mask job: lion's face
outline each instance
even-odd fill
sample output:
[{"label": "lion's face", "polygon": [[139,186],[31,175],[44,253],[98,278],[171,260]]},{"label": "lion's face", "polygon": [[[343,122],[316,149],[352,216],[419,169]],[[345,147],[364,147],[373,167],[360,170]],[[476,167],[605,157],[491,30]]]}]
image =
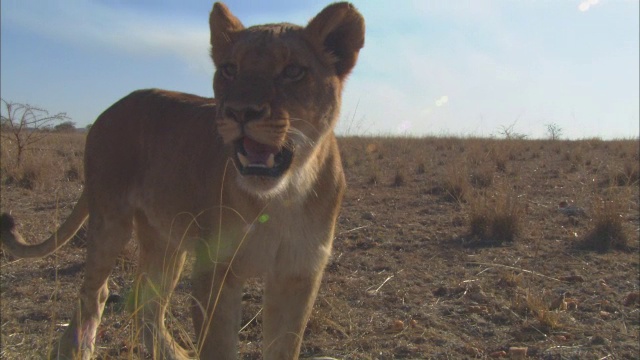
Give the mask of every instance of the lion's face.
[{"label": "lion's face", "polygon": [[[212,56],[216,69],[213,84],[215,96],[218,102],[217,129],[239,174],[238,182],[246,190],[261,195],[274,194],[285,188],[292,178],[310,172],[305,168],[310,162],[316,149],[326,136],[332,132],[338,117],[343,82],[355,62],[359,49],[363,46],[364,28],[362,23],[352,24],[342,13],[320,14],[305,28],[288,24],[263,25],[246,29],[223,7],[214,7],[210,18],[211,28]],[[340,20],[347,23],[340,27]]]},{"label": "lion's face", "polygon": [[238,179],[245,189],[263,192],[282,187],[293,173],[306,162],[320,138],[333,128],[339,107],[341,82],[314,55],[311,48],[305,44],[301,34],[301,29],[276,25],[271,27],[247,30],[227,51],[214,76],[214,90],[218,103],[218,131],[224,142],[230,146],[235,166],[241,175]]}]

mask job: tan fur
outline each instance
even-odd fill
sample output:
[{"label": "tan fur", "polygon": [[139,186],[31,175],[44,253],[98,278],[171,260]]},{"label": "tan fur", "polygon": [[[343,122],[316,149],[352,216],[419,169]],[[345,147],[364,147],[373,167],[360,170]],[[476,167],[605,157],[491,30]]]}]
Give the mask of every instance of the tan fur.
[{"label": "tan fur", "polygon": [[[49,240],[37,245],[29,245],[18,235],[11,217],[3,214],[1,232],[4,249],[20,257],[41,257],[53,252],[72,237],[88,216],[88,230],[86,272],[77,310],[51,356],[55,358],[91,358],[95,337],[108,292],[106,279],[135,227],[140,246],[139,269],[134,295],[135,313],[141,337],[154,358],[178,359],[196,356],[203,359],[232,359],[237,357],[237,334],[240,324],[243,281],[251,276],[263,276],[265,285],[263,317],[264,359],[297,359],[302,337],[331,248],[335,225],[345,185],[336,139],[333,132],[339,113],[342,88],[364,42],[364,21],[354,7],[344,2],[328,6],[304,28],[288,24],[265,25],[245,29],[223,4],[216,3],[210,15],[212,58],[217,69],[213,80],[216,100],[161,90],[138,90],[116,103],[98,118],[87,137],[85,161],[86,186],[71,216]],[[188,251],[196,258],[193,276],[193,317],[198,347],[188,352],[175,343],[163,324],[167,301],[178,280]],[[294,153],[290,167],[276,177],[240,174],[235,144],[244,137],[274,149],[289,149]]]}]

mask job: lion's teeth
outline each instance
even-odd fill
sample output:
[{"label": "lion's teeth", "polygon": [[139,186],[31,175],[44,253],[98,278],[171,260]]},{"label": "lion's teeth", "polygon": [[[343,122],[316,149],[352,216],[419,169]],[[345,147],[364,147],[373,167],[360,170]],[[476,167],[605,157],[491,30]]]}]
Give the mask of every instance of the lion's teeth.
[{"label": "lion's teeth", "polygon": [[237,156],[240,162],[243,167],[265,168],[273,168],[275,165],[275,156],[272,152],[269,156],[266,161],[266,164],[254,163],[251,162],[246,156],[239,152],[237,152]]},{"label": "lion's teeth", "polygon": [[271,153],[268,158],[266,163],[266,167],[269,168],[273,168],[275,165],[275,157],[273,153]]},{"label": "lion's teeth", "polygon": [[239,160],[242,165],[242,166],[247,167],[250,163],[250,162],[247,157],[242,154],[239,152],[238,151],[237,156]]}]

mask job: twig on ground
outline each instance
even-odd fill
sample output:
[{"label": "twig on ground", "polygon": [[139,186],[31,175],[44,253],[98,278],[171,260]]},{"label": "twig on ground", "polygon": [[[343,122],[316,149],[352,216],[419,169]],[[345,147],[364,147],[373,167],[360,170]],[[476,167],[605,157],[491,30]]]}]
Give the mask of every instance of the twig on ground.
[{"label": "twig on ground", "polygon": [[259,311],[255,314],[255,316],[248,321],[238,332],[240,333],[241,332],[251,324],[259,315],[262,312],[263,308],[261,307]]},{"label": "twig on ground", "polygon": [[369,227],[369,225],[363,225],[365,226],[360,226],[349,230],[345,230],[345,231],[339,233],[338,235],[341,235],[352,232],[365,228]]},{"label": "twig on ground", "polygon": [[[390,275],[392,276],[387,277],[375,290],[371,291],[371,293],[375,294],[390,280],[394,277],[394,275]],[[367,288],[366,291],[368,291],[374,286],[370,286],[372,287]]]},{"label": "twig on ground", "polygon": [[531,270],[528,270],[521,268],[495,263],[490,263],[472,262],[468,262],[468,264],[478,265],[489,266],[493,266],[506,268],[514,270],[522,271],[522,272],[542,277],[548,279],[553,280],[558,282],[562,282],[562,280],[545,275]]}]

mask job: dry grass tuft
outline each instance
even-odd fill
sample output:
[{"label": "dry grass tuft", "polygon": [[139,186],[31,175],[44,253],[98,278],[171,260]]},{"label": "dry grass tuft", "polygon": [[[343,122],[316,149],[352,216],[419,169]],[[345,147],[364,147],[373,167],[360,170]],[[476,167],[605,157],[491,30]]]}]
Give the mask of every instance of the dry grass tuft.
[{"label": "dry grass tuft", "polygon": [[495,159],[496,169],[504,174],[507,170],[507,164],[508,160],[506,155],[500,154],[502,155],[496,155]]},{"label": "dry grass tuft", "polygon": [[534,319],[538,322],[535,325],[531,324],[536,330],[544,333],[548,333],[552,330],[556,330],[562,327],[559,313],[551,310],[549,302],[545,300],[544,294],[536,294],[532,291],[528,289],[525,294],[518,295],[512,302],[511,307],[515,312],[524,317]]},{"label": "dry grass tuft", "polygon": [[474,187],[482,189],[490,187],[493,183],[494,175],[494,170],[489,166],[481,166],[473,171],[471,174],[471,183]]},{"label": "dry grass tuft", "polygon": [[392,184],[392,186],[396,187],[400,187],[404,185],[405,183],[405,178],[403,174],[398,170],[395,175]]},{"label": "dry grass tuft", "polygon": [[590,230],[581,240],[577,245],[579,249],[601,252],[606,252],[610,250],[614,250],[629,251],[629,245],[628,237],[623,224],[623,219],[621,215],[622,209],[621,202],[616,200],[612,201],[603,200],[595,204],[594,209],[595,214],[593,220],[593,224]]},{"label": "dry grass tuft", "polygon": [[513,271],[506,271],[501,273],[498,280],[497,285],[502,287],[515,288],[522,286],[523,277],[523,273],[517,273]]},{"label": "dry grass tuft", "polygon": [[467,172],[459,163],[455,162],[446,169],[446,177],[442,185],[442,190],[446,195],[448,200],[460,203],[466,202],[472,191],[472,187],[469,181]]},{"label": "dry grass tuft", "polygon": [[627,161],[622,169],[613,174],[611,181],[614,184],[618,186],[637,186],[640,181],[640,164],[636,161]]},{"label": "dry grass tuft", "polygon": [[368,178],[367,183],[370,185],[377,185],[379,181],[379,175],[377,171],[373,171]]},{"label": "dry grass tuft", "polygon": [[521,225],[522,209],[515,196],[509,192],[497,193],[491,197],[485,194],[480,196],[472,201],[469,223],[469,235],[473,240],[472,244],[487,246],[498,246],[504,243],[513,243],[521,231]]},{"label": "dry grass tuft", "polygon": [[20,166],[12,166],[3,171],[3,182],[8,185],[12,184],[28,190],[43,190],[52,187],[59,174],[61,164],[47,154],[40,152],[28,152],[24,157]]}]

